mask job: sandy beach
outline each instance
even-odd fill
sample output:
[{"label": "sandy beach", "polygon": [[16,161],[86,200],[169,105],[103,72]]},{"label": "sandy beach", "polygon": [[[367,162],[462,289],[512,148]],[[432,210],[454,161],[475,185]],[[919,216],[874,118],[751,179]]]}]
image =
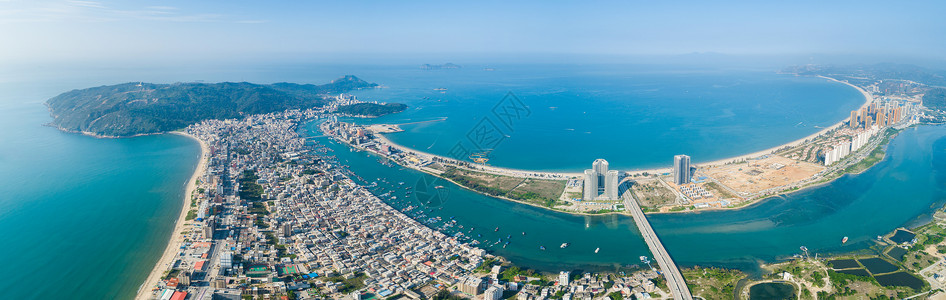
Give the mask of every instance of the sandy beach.
[{"label": "sandy beach", "polygon": [[[845,118],[835,124],[805,137],[777,146],[767,149],[743,155],[716,160],[708,162],[694,162],[693,164],[702,168],[716,166],[774,153],[779,149],[797,146],[804,143],[809,140],[842,126],[846,123]],[[514,169],[487,165],[481,166],[477,170],[500,175],[521,176],[521,174],[531,174],[531,173],[565,177],[579,177],[583,173],[573,172],[557,172],[524,170]],[[400,145],[393,142],[381,134],[376,134],[381,142],[389,145],[404,152],[412,152],[420,156],[425,156],[428,158],[437,157],[448,159],[446,157],[421,151]],[[819,77],[839,83],[847,85],[859,91],[865,99],[864,103],[861,107],[868,106],[873,100],[871,94],[855,85],[828,77],[818,76]],[[661,173],[670,172],[670,166],[664,168],[628,170],[627,174],[632,175],[646,173]],[[670,158],[667,159],[669,165]]]},{"label": "sandy beach", "polygon": [[182,234],[185,226],[185,219],[190,207],[191,196],[196,187],[196,181],[203,176],[206,169],[207,160],[209,152],[209,148],[207,144],[193,135],[181,132],[171,132],[175,134],[188,137],[198,142],[201,148],[201,152],[198,164],[192,175],[186,185],[182,207],[174,228],[170,239],[161,257],[155,265],[145,281],[140,286],[135,299],[144,300],[152,299],[153,295],[151,290],[161,279],[165,271],[169,270],[177,252],[178,245],[182,243],[184,238]]},{"label": "sandy beach", "polygon": [[[709,167],[756,157],[773,153],[777,150],[787,147],[793,147],[802,144],[806,141],[840,127],[847,123],[844,119],[833,125],[808,136],[802,138],[785,144],[760,151],[740,156],[723,159],[704,163],[695,163],[702,167]],[[865,100],[864,104],[861,107],[869,106],[873,99],[870,93],[855,85],[828,77],[818,76],[818,77],[830,80],[835,82],[844,84],[856,89],[864,96]]]}]

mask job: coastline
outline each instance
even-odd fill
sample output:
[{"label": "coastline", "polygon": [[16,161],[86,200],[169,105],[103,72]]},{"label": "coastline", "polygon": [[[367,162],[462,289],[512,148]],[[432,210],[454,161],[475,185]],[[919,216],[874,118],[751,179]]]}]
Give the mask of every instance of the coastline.
[{"label": "coastline", "polygon": [[[722,165],[733,162],[743,160],[777,152],[780,149],[788,147],[795,147],[807,141],[843,126],[846,123],[843,118],[842,120],[817,132],[799,139],[777,146],[763,150],[739,156],[712,161],[704,163],[693,163],[703,167],[708,167]],[[865,99],[865,102],[859,108],[859,109],[869,105],[873,101],[873,97],[870,93],[855,85],[832,78],[818,75],[817,77],[829,80],[838,83],[844,84],[853,88],[860,92]]]},{"label": "coastline", "polygon": [[[843,126],[846,122],[842,119],[836,123],[819,131],[804,137],[770,148],[750,153],[712,161],[692,164],[702,167],[709,167],[721,165],[757,157],[768,154],[771,154],[783,148],[797,146],[807,141]],[[579,172],[566,172],[540,171],[516,169],[494,166],[482,166],[474,170],[500,175],[507,175],[521,173],[526,173],[556,175],[563,177],[578,177],[583,174]],[[417,150],[395,143],[380,133],[375,133],[379,140],[399,150],[429,157],[438,157],[444,159],[451,159],[443,156]],[[865,101],[859,108],[870,105],[873,100],[873,96],[868,92],[857,86],[849,83],[832,78],[823,76],[816,76],[818,77],[849,86],[857,90],[864,97]],[[647,173],[658,173],[664,171],[670,171],[670,167],[663,168],[643,169],[636,169],[624,171],[629,175]]]},{"label": "coastline", "polygon": [[[847,122],[843,119],[834,124],[807,136],[777,146],[747,154],[701,163],[693,163],[700,168],[719,166],[775,153],[779,150],[803,144],[819,136],[841,127]],[[580,177],[581,173],[536,171],[477,165],[470,170],[498,175],[515,176],[530,178],[553,179],[564,179]],[[750,207],[758,204],[767,198],[796,192],[830,183],[841,176],[829,180],[806,185],[801,187],[785,189],[752,201],[746,205],[735,207],[704,209],[698,211],[732,210]],[[379,141],[403,152],[410,153],[430,159],[434,157],[447,160],[455,160],[443,156],[417,150],[395,143],[380,133],[374,133]],[[865,90],[855,85],[829,77],[819,75],[818,77],[849,86],[861,93],[865,100],[859,108],[869,106],[874,100],[872,95]],[[665,168],[626,170],[628,176],[650,173],[670,172],[671,167]],[[614,213],[627,215],[621,212],[611,212],[604,214],[590,214],[558,210],[511,199],[504,197],[497,197],[502,199],[552,210],[579,215],[604,215]],[[411,168],[443,178],[424,169],[411,167]],[[650,213],[683,213],[696,211],[676,211],[674,212],[647,212]],[[475,192],[481,193],[452,181],[455,184]]]},{"label": "coastline", "polygon": [[183,242],[184,237],[182,233],[185,225],[187,212],[188,212],[192,201],[192,194],[197,186],[196,181],[203,176],[206,170],[207,159],[209,152],[209,148],[207,144],[195,136],[184,132],[175,131],[169,133],[190,138],[196,141],[200,145],[201,151],[198,163],[192,175],[189,179],[184,190],[184,196],[181,210],[176,221],[172,234],[162,255],[144,281],[139,287],[138,291],[134,299],[145,300],[150,299],[152,295],[150,287],[152,287],[160,281],[165,272],[173,263],[176,251],[176,246]]}]

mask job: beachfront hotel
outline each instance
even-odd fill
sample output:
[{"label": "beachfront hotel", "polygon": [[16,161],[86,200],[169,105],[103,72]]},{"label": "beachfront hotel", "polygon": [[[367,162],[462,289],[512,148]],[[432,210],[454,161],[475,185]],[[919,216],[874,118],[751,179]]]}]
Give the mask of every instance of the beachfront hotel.
[{"label": "beachfront hotel", "polygon": [[593,168],[584,171],[584,185],[583,200],[618,200],[618,192],[619,172],[615,170],[609,170],[609,165],[607,161],[603,159],[598,159],[593,162]]},{"label": "beachfront hotel", "polygon": [[686,184],[690,182],[691,175],[690,172],[690,157],[686,155],[675,155],[674,158],[674,162],[672,171],[673,175],[674,183],[678,185]]}]

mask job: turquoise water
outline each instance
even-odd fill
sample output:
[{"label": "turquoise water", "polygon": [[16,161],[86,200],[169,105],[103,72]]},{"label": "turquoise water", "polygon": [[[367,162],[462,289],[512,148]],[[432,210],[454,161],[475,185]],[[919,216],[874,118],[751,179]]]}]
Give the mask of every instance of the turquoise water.
[{"label": "turquoise water", "polygon": [[124,139],[100,139],[65,133],[40,125],[49,121],[45,107],[39,102],[58,90],[56,84],[38,84],[18,83],[0,85],[0,173],[0,234],[4,241],[0,251],[0,274],[6,274],[0,284],[4,297],[14,299],[128,299],[132,297],[163,251],[181,207],[184,185],[194,169],[199,155],[199,145],[185,137],[166,135]]},{"label": "turquoise water", "polygon": [[[365,99],[411,103],[411,111],[371,121],[416,121],[449,115],[447,121],[405,127],[408,132],[391,136],[400,142],[438,153],[486,113],[507,90],[517,93],[534,111],[493,153],[497,165],[570,170],[584,168],[590,159],[602,155],[618,167],[638,168],[665,164],[667,153],[688,152],[699,162],[740,154],[804,136],[845,117],[845,112],[862,101],[854,89],[816,79],[777,75],[768,70],[732,70],[629,66],[495,66],[493,73],[474,66],[428,73],[413,66],[295,66],[268,66],[127,68],[103,67],[13,70],[0,74],[0,178],[0,235],[6,241],[0,249],[0,272],[10,275],[0,285],[4,295],[13,298],[65,299],[130,298],[164,249],[180,207],[183,187],[196,165],[199,146],[183,137],[166,135],[124,139],[95,139],[42,127],[49,119],[42,101],[70,89],[132,81],[168,83],[180,81],[324,82],[345,74],[354,74],[389,88],[358,93]],[[821,253],[866,247],[869,239],[896,227],[921,221],[946,196],[942,190],[946,130],[940,127],[925,127],[906,132],[891,144],[892,158],[862,175],[846,177],[833,184],[733,212],[651,216],[653,224],[674,257],[682,264],[720,265],[752,269],[757,263],[793,254],[801,244]],[[491,241],[510,236],[508,247],[486,247],[525,266],[552,271],[563,269],[613,270],[638,264],[638,256],[649,254],[629,217],[614,216],[579,217],[481,196],[441,181],[449,192],[446,202],[429,213],[455,220]],[[338,157],[349,162],[357,173],[372,180],[382,177],[412,185],[422,174],[383,166],[375,158],[332,144]],[[577,106],[601,107],[599,111],[586,111],[607,124],[587,124],[588,136],[562,134],[559,130],[586,121],[578,112]],[[843,234],[852,237],[848,246],[841,247],[839,241]],[[653,119],[664,112],[673,116],[670,121]],[[558,249],[561,242],[571,242],[570,248]],[[681,136],[685,142],[666,143]],[[762,99],[777,99],[764,106]],[[448,88],[443,94],[433,88]]]},{"label": "turquoise water", "polygon": [[[732,267],[756,273],[759,263],[776,261],[800,252],[799,246],[807,246],[811,253],[829,254],[868,248],[875,237],[889,232],[899,226],[917,224],[928,219],[933,210],[942,206],[946,200],[946,126],[926,126],[905,131],[888,145],[889,157],[862,174],[842,177],[833,183],[781,197],[770,198],[758,204],[739,210],[681,214],[661,214],[648,216],[655,230],[677,263],[686,266],[698,265]],[[473,236],[492,241],[510,236],[509,245],[503,249],[501,244],[484,248],[524,266],[552,272],[567,269],[598,270],[614,270],[639,263],[638,255],[650,255],[631,218],[626,216],[576,216],[483,196],[413,170],[381,165],[376,157],[362,152],[351,152],[344,146],[322,138],[316,140],[333,148],[337,158],[369,182],[383,177],[393,184],[382,184],[376,195],[402,188],[396,181],[412,186],[424,177],[428,186],[443,185],[448,192],[444,204],[429,211],[429,217],[439,216],[446,222],[452,217],[465,228],[476,227]],[[401,199],[389,202],[396,207],[425,206],[414,199],[395,194]],[[319,135],[313,122],[309,124],[310,134]],[[846,246],[839,243],[844,235],[850,238]],[[565,249],[557,248],[564,241],[572,245]]]},{"label": "turquoise water", "polygon": [[[589,168],[592,161],[598,158],[607,158],[612,168],[633,169],[668,167],[674,155],[684,153],[690,155],[695,162],[707,162],[768,149],[812,134],[845,118],[866,100],[858,91],[848,86],[823,79],[777,74],[770,70],[689,69],[676,67],[629,66],[507,66],[489,72],[476,67],[438,71],[406,70],[392,83],[380,81],[390,87],[357,92],[360,99],[407,103],[410,107],[406,112],[360,122],[408,123],[443,118],[447,120],[402,126],[405,132],[387,135],[395,142],[423,151],[446,155],[459,143],[467,149],[491,149],[490,165],[523,169],[580,171]],[[510,123],[492,114],[494,107],[508,92],[514,93],[530,110],[520,110]],[[497,142],[473,142],[477,135],[467,135],[476,128],[498,129]],[[485,116],[491,121],[479,126]]]}]

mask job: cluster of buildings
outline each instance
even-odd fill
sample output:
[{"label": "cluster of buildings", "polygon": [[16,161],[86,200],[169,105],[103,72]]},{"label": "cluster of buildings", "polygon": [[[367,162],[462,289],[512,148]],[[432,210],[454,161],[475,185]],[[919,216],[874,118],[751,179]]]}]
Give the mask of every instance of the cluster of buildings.
[{"label": "cluster of buildings", "polygon": [[[209,145],[207,171],[200,181],[195,209],[198,216],[169,273],[154,296],[159,299],[167,295],[189,295],[188,299],[237,299],[248,296],[271,297],[293,293],[301,299],[325,299],[360,298],[363,292],[385,297],[400,294],[413,298],[423,297],[412,290],[435,281],[452,285],[482,263],[486,251],[465,244],[425,226],[390,207],[346,175],[345,169],[323,150],[299,136],[295,129],[300,121],[317,116],[316,112],[289,111],[284,113],[249,116],[242,120],[212,120],[190,126],[185,131]],[[259,186],[258,195],[247,195],[249,185]]]},{"label": "cluster of buildings", "polygon": [[686,184],[688,185],[683,185],[679,187],[681,193],[690,199],[694,199],[711,198],[715,196],[712,193],[706,190],[702,187],[698,185],[692,184]]},{"label": "cluster of buildings", "polygon": [[839,161],[850,154],[867,145],[871,138],[878,133],[881,129],[903,123],[916,121],[918,114],[918,104],[911,102],[903,102],[896,100],[890,100],[880,99],[858,110],[852,111],[847,126],[856,131],[849,141],[837,142],[824,151],[824,165],[827,166]]},{"label": "cluster of buildings", "polygon": [[607,161],[603,159],[596,159],[593,163],[593,168],[585,170],[583,174],[584,181],[583,194],[583,199],[587,201],[596,200],[619,200],[618,189],[620,180],[619,172],[615,170],[609,170],[609,165]]},{"label": "cluster of buildings", "polygon": [[[590,299],[600,297],[602,292],[615,292],[642,297],[657,290],[652,281],[658,274],[651,270],[622,277],[585,274],[576,281],[566,277],[557,284],[549,285],[536,282],[537,278],[518,276],[512,281],[500,280],[500,266],[494,266],[490,275],[476,271],[489,255],[484,251],[430,228],[389,206],[350,178],[349,171],[323,148],[300,137],[296,128],[301,121],[319,116],[319,112],[288,111],[283,113],[249,116],[242,120],[211,120],[190,126],[185,131],[208,144],[207,169],[199,183],[194,207],[196,218],[168,275],[154,295],[158,299],[169,297],[204,299],[276,298],[292,293],[299,299],[359,299],[370,296],[385,298],[398,295],[407,299],[432,298],[434,294],[444,290],[463,297],[479,299],[500,299],[514,290],[517,299]],[[607,163],[602,160],[596,167],[607,174]],[[246,194],[255,189],[257,194]]]},{"label": "cluster of buildings", "polygon": [[571,299],[607,299],[608,294],[618,292],[625,298],[637,297],[634,299],[660,298],[664,293],[655,284],[652,280],[658,277],[658,273],[652,270],[639,272],[626,276],[601,275],[589,273],[585,273],[575,276],[569,271],[561,271],[558,276],[549,285],[537,284],[539,278],[520,276],[515,276],[514,281],[505,282],[498,278],[502,266],[493,266],[491,271],[487,276],[471,275],[460,280],[457,285],[457,290],[462,296],[476,299],[491,300],[508,299],[512,298],[503,298],[505,291],[516,291],[515,300]]},{"label": "cluster of buildings", "polygon": [[867,145],[871,138],[879,132],[879,127],[875,125],[869,128],[856,131],[851,138],[850,141],[844,141],[838,142],[832,145],[831,148],[827,149],[824,154],[824,164],[827,166],[839,161],[853,152],[855,152],[864,146]]},{"label": "cluster of buildings", "polygon": [[849,127],[854,128],[870,128],[876,125],[881,128],[891,126],[914,116],[917,109],[917,104],[912,102],[902,102],[895,100],[885,101],[881,99],[881,101],[874,101],[868,106],[863,107],[858,110],[851,111],[851,115],[848,122]]}]

